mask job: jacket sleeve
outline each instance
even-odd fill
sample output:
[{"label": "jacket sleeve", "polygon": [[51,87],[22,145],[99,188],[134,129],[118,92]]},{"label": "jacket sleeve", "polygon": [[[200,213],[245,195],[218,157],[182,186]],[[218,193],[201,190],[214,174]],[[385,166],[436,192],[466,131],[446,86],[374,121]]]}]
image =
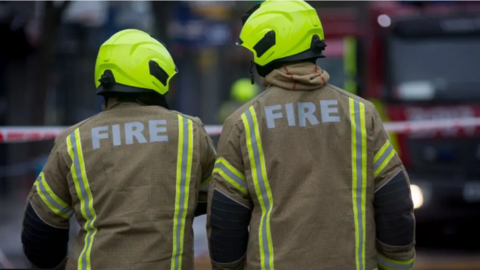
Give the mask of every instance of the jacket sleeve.
[{"label": "jacket sleeve", "polygon": [[386,269],[390,270],[401,269],[412,269],[415,256],[415,221],[413,209],[413,203],[411,198],[409,177],[399,157],[394,149],[389,137],[378,114],[375,109],[373,117],[373,134],[374,156],[373,162],[374,182],[375,191],[374,200],[377,245],[379,269]]},{"label": "jacket sleeve", "polygon": [[201,178],[199,196],[198,202],[197,206],[195,210],[195,216],[203,215],[207,213],[207,209],[208,189],[210,185],[211,180],[216,158],[216,153],[214,145],[212,140],[203,127],[200,133],[201,139],[200,137],[201,165]]},{"label": "jacket sleeve", "polygon": [[69,236],[69,220],[74,213],[71,206],[72,202],[66,177],[68,173],[69,169],[64,159],[61,148],[66,146],[64,142],[56,141],[53,149],[44,168],[36,180],[29,194],[26,204],[21,238],[25,255],[35,269],[61,269],[66,262]]},{"label": "jacket sleeve", "polygon": [[213,269],[217,270],[226,269],[234,269],[243,270],[245,265],[245,257],[249,235],[248,229],[251,216],[252,202],[249,193],[245,176],[241,147],[242,130],[235,124],[229,118],[226,122],[218,146],[218,158],[216,162],[208,197],[208,209],[207,224],[210,253]]}]

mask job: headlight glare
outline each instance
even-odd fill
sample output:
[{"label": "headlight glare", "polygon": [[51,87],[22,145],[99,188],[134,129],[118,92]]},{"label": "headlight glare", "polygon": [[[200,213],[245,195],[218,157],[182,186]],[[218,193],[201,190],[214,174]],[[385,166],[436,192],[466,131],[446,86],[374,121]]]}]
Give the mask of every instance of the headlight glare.
[{"label": "headlight glare", "polygon": [[420,208],[423,204],[424,202],[424,198],[423,193],[420,187],[412,184],[413,185],[410,185],[412,200],[413,200],[414,208],[416,209]]}]

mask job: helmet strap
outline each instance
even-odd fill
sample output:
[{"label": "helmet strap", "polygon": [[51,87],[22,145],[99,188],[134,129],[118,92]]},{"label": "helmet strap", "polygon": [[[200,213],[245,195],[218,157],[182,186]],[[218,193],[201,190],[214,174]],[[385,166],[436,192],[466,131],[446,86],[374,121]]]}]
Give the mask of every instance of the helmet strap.
[{"label": "helmet strap", "polygon": [[251,79],[251,83],[253,86],[254,82],[254,77],[253,70],[254,62],[252,61],[250,61],[250,66],[249,71]]},{"label": "helmet strap", "polygon": [[261,4],[261,3],[255,5],[249,9],[243,14],[241,18],[242,24],[243,25],[245,24],[248,19],[256,10],[260,8]]},{"label": "helmet strap", "polygon": [[266,66],[261,66],[257,64],[255,64],[256,70],[259,76],[264,77],[265,77],[271,72],[275,69],[274,65],[270,64],[264,65]]},{"label": "helmet strap", "polygon": [[112,70],[106,70],[105,69],[104,74],[102,74],[100,79],[99,80],[100,84],[101,82],[101,87],[102,87],[106,90],[108,90],[112,88],[115,84],[116,83],[113,75],[111,71]]}]

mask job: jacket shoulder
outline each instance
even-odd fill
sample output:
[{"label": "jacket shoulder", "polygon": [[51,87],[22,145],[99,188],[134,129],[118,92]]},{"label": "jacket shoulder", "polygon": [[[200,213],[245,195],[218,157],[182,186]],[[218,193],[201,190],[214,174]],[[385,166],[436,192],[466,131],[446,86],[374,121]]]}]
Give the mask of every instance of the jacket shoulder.
[{"label": "jacket shoulder", "polygon": [[229,125],[234,124],[239,122],[243,113],[248,110],[249,107],[253,105],[259,101],[263,100],[267,94],[271,92],[270,90],[276,86],[271,86],[254,98],[249,101],[245,103],[236,110],[228,117],[227,118],[224,124],[224,125],[231,124]]},{"label": "jacket shoulder", "polygon": [[185,114],[182,113],[174,110],[170,110],[170,112],[174,113],[175,115],[179,115],[189,119],[193,121],[193,123],[194,123],[200,127],[204,127],[204,125],[200,118],[198,117],[193,116]]},{"label": "jacket shoulder", "polygon": [[78,128],[97,116],[99,114],[97,114],[82,121],[69,127],[61,132],[56,138],[55,140],[55,144],[60,144],[65,141],[68,136]]},{"label": "jacket shoulder", "polygon": [[376,110],[374,104],[371,102],[367,100],[338,87],[330,84],[328,84],[324,87],[328,87],[328,89],[335,91],[340,94],[358,101],[366,105],[367,111]]}]

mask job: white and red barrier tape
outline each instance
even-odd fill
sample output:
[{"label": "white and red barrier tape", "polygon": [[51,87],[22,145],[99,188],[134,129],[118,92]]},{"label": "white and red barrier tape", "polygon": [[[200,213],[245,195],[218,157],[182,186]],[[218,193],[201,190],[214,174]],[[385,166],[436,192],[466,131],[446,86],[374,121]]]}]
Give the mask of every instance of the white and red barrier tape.
[{"label": "white and red barrier tape", "polygon": [[[399,134],[406,134],[430,130],[439,130],[451,128],[463,128],[480,127],[480,117],[478,118],[466,118],[443,120],[412,121],[394,122],[390,122],[384,123],[385,128],[387,131]],[[64,130],[68,127],[48,127],[0,127],[0,143],[13,143],[35,141],[53,139]],[[205,127],[208,134],[215,136],[220,134],[222,130],[222,126],[218,125],[207,125]]]},{"label": "white and red barrier tape", "polygon": [[1,248],[0,250],[0,266],[2,266],[2,269],[13,269],[15,268],[11,262],[8,259],[3,252]]},{"label": "white and red barrier tape", "polygon": [[[14,143],[36,141],[53,139],[57,136],[68,127],[46,127],[48,126],[40,127],[35,127],[32,126],[28,127],[0,127],[0,143]],[[207,133],[211,135],[220,135],[223,126],[205,126]]]}]

